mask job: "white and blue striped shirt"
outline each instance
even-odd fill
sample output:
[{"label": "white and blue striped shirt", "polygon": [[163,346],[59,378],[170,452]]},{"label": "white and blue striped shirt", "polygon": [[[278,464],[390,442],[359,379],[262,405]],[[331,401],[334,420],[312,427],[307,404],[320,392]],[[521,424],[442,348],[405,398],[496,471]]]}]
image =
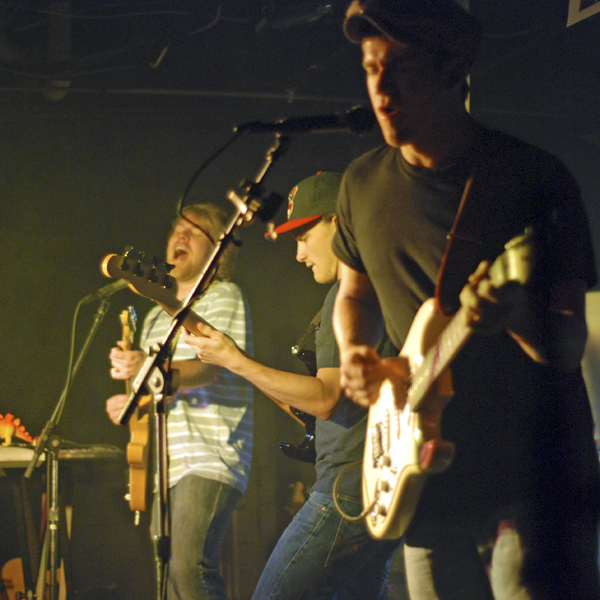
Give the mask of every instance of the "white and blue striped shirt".
[{"label": "white and blue striped shirt", "polygon": [[[253,387],[247,381],[223,368],[219,372],[217,380],[209,385],[187,390],[178,390],[175,401],[170,403],[167,422],[169,458],[169,484],[172,488],[182,477],[191,473],[228,484],[244,493],[247,485],[251,463],[253,439]],[[252,353],[252,329],[248,307],[240,288],[232,282],[218,282],[210,287],[195,305],[194,310],[213,327],[233,338],[240,348]],[[144,322],[141,339],[144,350],[164,340],[173,318],[157,306],[150,311]],[[174,360],[192,360],[197,358],[194,350],[179,337],[174,354]]]}]

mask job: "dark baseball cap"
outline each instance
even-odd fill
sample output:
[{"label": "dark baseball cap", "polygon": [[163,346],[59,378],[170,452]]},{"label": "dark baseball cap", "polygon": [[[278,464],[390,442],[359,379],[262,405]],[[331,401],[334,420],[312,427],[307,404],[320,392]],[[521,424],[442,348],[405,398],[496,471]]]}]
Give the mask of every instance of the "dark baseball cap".
[{"label": "dark baseball cap", "polygon": [[353,0],[348,7],[344,24],[344,33],[352,43],[361,43],[364,37],[385,36],[399,42],[421,47],[436,54],[442,54],[450,58],[464,58],[468,64],[472,63],[478,51],[481,39],[481,28],[479,22],[454,0]]},{"label": "dark baseball cap", "polygon": [[291,191],[288,198],[287,222],[277,227],[274,231],[278,234],[290,231],[318,219],[335,213],[336,201],[342,177],[339,173],[322,171],[301,181]]}]

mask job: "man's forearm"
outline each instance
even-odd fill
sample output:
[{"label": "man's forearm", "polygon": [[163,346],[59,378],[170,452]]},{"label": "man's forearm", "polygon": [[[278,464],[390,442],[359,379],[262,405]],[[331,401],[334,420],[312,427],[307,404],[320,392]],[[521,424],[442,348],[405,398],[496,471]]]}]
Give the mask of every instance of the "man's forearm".
[{"label": "man's forearm", "polygon": [[575,279],[556,282],[550,289],[550,300],[547,308],[542,300],[529,296],[520,311],[516,311],[513,321],[506,326],[510,334],[527,354],[539,363],[546,364],[564,372],[570,372],[577,368],[582,360],[587,338],[587,328],[585,318],[585,293],[587,285],[584,280]]},{"label": "man's forearm", "polygon": [[[230,366],[231,371],[247,380],[278,404],[286,404],[312,415],[325,419],[329,417],[339,398],[339,386],[331,385],[329,379],[325,382],[317,376],[317,377],[286,372],[265,366],[245,354],[239,356]],[[336,385],[340,378],[336,376]]]},{"label": "man's forearm", "polygon": [[368,345],[375,349],[383,337],[384,332],[383,319],[379,303],[373,286],[367,274],[361,273],[342,263],[340,286],[336,298],[334,307],[333,322],[334,331],[342,358],[351,347]]},{"label": "man's forearm", "polygon": [[333,320],[334,332],[342,355],[351,347],[362,345],[366,345],[377,348],[383,336],[383,322],[379,309],[368,303],[352,298],[344,296],[338,296],[335,304]]},{"label": "man's forearm", "polygon": [[209,385],[214,382],[219,372],[220,368],[213,365],[206,364],[199,360],[185,360],[183,361],[173,361],[172,366],[173,370],[178,370],[178,379],[177,383],[179,388],[184,389],[189,389]]},{"label": "man's forearm", "polygon": [[530,319],[523,319],[520,323],[509,329],[510,334],[530,357],[537,362],[548,365],[564,372],[570,372],[577,368],[582,359],[587,338],[587,328],[585,320],[580,316],[564,312],[550,311],[542,317],[538,315],[530,315]]}]

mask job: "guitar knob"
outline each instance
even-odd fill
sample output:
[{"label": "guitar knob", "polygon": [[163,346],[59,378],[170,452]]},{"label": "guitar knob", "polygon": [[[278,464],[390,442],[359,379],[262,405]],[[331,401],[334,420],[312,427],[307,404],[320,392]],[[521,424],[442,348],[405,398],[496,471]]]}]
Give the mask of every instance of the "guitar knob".
[{"label": "guitar knob", "polygon": [[382,516],[383,517],[387,516],[387,509],[385,505],[381,504],[377,504],[376,511],[378,516]]},{"label": "guitar knob", "polygon": [[390,484],[388,480],[381,480],[380,483],[380,488],[381,492],[385,493],[389,493],[391,489],[391,488]]},{"label": "guitar knob", "polygon": [[392,460],[390,456],[389,455],[385,455],[384,457],[383,455],[382,462],[384,467],[390,467],[392,464]]}]

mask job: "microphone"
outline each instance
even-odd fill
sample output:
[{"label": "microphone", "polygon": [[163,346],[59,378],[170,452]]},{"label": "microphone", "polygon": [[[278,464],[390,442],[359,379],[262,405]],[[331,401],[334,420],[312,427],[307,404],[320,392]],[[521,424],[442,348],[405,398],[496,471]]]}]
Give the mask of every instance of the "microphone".
[{"label": "microphone", "polygon": [[248,131],[250,133],[273,132],[285,134],[308,132],[351,132],[357,134],[365,133],[371,129],[376,121],[375,115],[371,109],[360,106],[356,106],[342,114],[336,113],[322,116],[294,117],[274,122],[268,122],[254,121],[243,124],[235,128],[234,131],[240,133]]},{"label": "microphone", "polygon": [[127,287],[128,287],[127,281],[120,278],[119,280],[104,286],[95,292],[87,295],[80,302],[80,304],[85,304],[89,303],[106,298]]}]

